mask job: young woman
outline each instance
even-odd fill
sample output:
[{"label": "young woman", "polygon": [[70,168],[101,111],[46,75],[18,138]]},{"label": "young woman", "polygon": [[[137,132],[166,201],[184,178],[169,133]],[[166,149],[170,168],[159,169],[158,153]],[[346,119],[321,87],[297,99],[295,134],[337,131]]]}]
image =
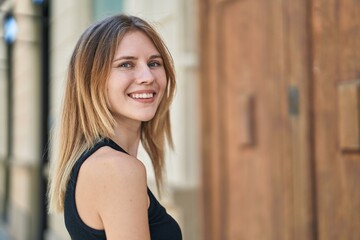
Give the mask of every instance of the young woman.
[{"label": "young woman", "polygon": [[66,227],[73,240],[107,239],[112,240],[182,240],[180,227],[159,203],[147,187],[145,167],[136,157],[140,140],[151,159],[155,172],[158,187],[161,187],[164,162],[164,146],[166,142],[172,145],[169,112],[169,106],[173,97],[175,86],[175,75],[171,56],[157,32],[146,22],[138,17],[121,15],[117,15],[105,19],[89,27],[80,38],[73,53],[69,66],[66,90],[60,126],[59,154],[50,183],[49,196],[50,210],[64,213]]}]

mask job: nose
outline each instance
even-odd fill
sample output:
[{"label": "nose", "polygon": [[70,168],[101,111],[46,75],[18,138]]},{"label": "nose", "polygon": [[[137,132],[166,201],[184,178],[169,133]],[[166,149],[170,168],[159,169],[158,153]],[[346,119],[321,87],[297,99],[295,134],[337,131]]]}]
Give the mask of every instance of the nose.
[{"label": "nose", "polygon": [[138,84],[150,84],[155,81],[155,77],[151,69],[148,65],[144,65],[146,66],[142,66],[139,70],[138,76],[136,81],[137,81]]}]

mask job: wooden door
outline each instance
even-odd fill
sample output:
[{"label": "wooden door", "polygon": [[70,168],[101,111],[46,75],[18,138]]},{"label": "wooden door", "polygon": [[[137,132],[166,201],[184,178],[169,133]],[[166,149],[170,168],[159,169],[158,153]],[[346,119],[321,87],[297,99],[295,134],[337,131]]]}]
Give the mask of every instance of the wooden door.
[{"label": "wooden door", "polygon": [[314,154],[316,174],[318,239],[323,240],[351,240],[360,239],[360,98],[360,0],[332,0],[326,1],[312,0],[313,64],[312,72],[313,76],[312,86],[313,90],[313,102]]},{"label": "wooden door", "polygon": [[[201,7],[202,82],[201,86],[203,126],[203,181],[205,212],[205,239],[224,240],[251,239],[304,239],[309,240],[313,239],[312,219],[311,178],[308,137],[308,132],[306,104],[299,104],[299,98],[307,95],[307,33],[305,28],[306,22],[307,5],[300,1],[293,1],[291,5],[279,0],[202,0]],[[293,34],[291,41],[287,38],[289,34]],[[302,13],[293,15],[292,11]]]},{"label": "wooden door", "polygon": [[[290,4],[280,0],[203,0],[200,5],[201,9],[202,82],[201,87],[203,118],[202,122],[204,211],[204,238],[217,240],[290,239],[314,239],[313,218],[312,179],[310,158],[308,113],[305,109],[307,105],[306,99],[301,105],[298,99],[305,99],[308,93],[307,44],[307,5],[302,1],[294,1]],[[304,81],[298,85],[300,79]]]},{"label": "wooden door", "polygon": [[202,129],[204,224],[204,239],[228,240],[247,239],[286,240],[293,239],[316,240],[360,239],[360,203],[360,33],[360,2],[356,0],[291,0],[200,0],[202,80],[201,84],[202,108]]}]

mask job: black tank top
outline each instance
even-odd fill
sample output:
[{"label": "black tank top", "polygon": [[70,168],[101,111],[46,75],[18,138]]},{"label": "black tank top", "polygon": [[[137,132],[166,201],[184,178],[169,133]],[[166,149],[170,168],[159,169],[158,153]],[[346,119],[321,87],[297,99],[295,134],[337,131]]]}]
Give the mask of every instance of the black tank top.
[{"label": "black tank top", "polygon": [[[93,146],[93,147],[82,154],[75,164],[72,170],[66,192],[64,206],[64,214],[65,224],[72,240],[106,240],[106,234],[104,230],[100,230],[94,229],[85,224],[80,217],[76,207],[75,198],[75,192],[76,184],[80,168],[84,161],[98,149],[104,146],[108,146],[116,150],[126,153],[123,149],[110,139],[104,139]],[[165,209],[157,200],[148,187],[148,194],[150,202],[148,210],[148,218],[151,240],[182,240],[181,230],[177,222],[167,213]]]}]

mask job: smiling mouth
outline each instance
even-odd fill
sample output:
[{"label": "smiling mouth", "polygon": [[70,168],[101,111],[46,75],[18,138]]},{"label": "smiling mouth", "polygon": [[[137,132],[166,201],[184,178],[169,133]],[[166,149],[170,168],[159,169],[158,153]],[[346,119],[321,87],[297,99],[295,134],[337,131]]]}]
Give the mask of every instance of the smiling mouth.
[{"label": "smiling mouth", "polygon": [[150,99],[154,97],[155,95],[155,93],[133,93],[128,95],[130,96],[130,97],[134,99]]}]

